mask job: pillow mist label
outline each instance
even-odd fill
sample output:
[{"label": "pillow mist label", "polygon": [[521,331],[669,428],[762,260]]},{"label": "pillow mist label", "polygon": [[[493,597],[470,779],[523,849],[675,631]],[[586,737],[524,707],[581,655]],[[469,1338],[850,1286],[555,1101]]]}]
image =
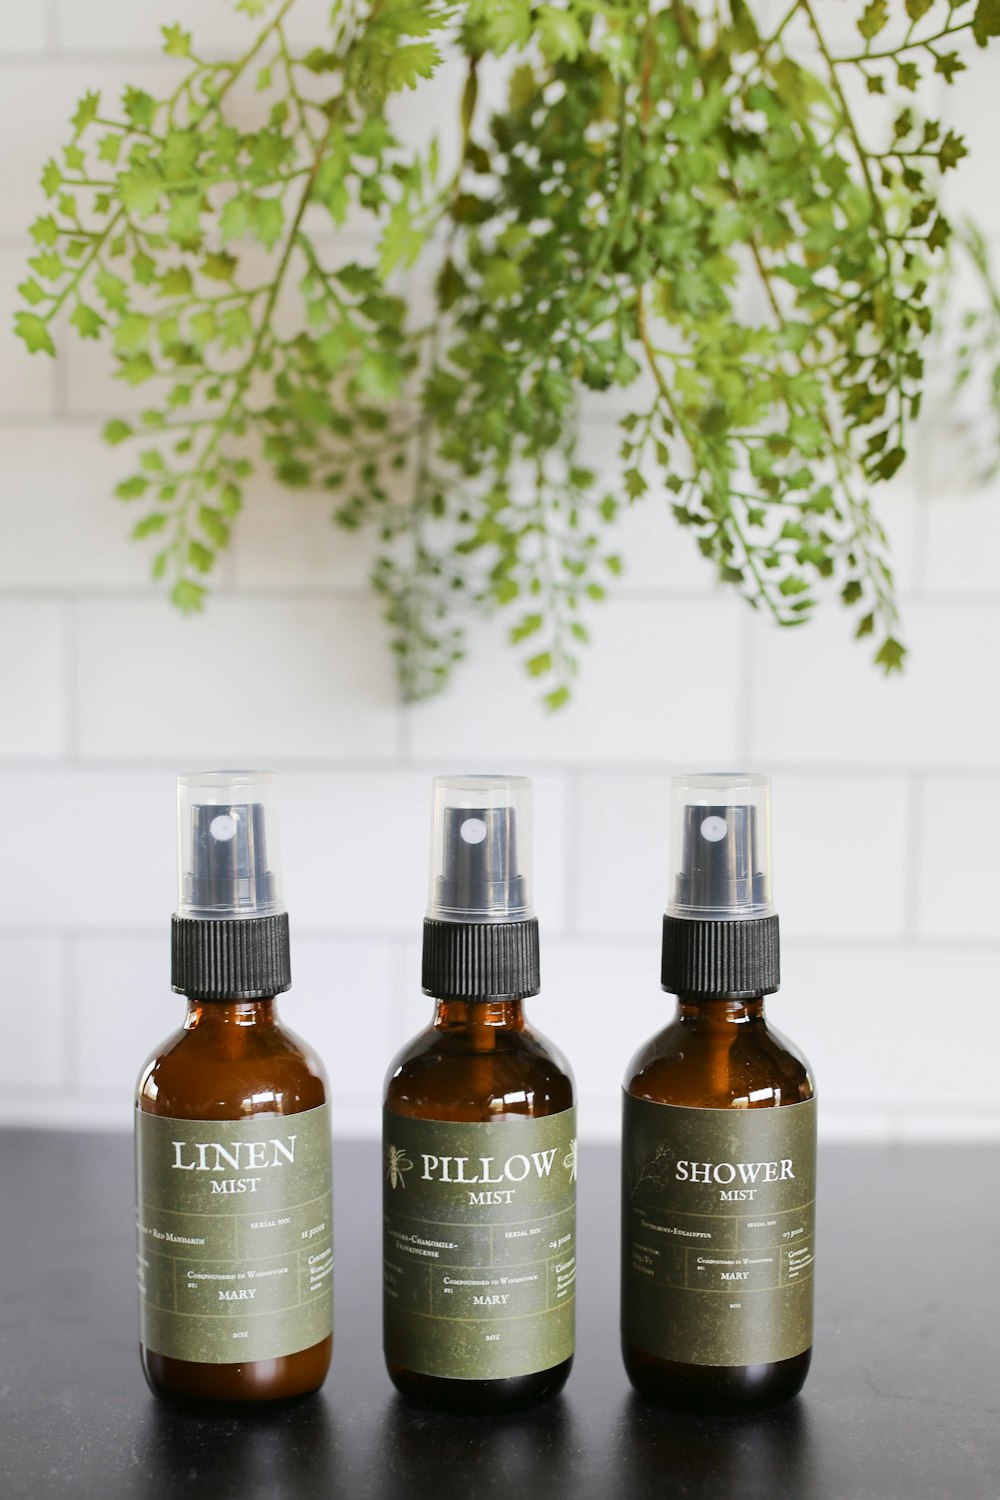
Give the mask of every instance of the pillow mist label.
[{"label": "pillow mist label", "polygon": [[418,1373],[465,1380],[517,1377],[554,1367],[573,1355],[575,1302],[576,1112],[573,1108],[547,1117],[484,1123],[459,1123],[423,1120],[385,1110],[383,1167],[385,1348],[388,1359]]}]

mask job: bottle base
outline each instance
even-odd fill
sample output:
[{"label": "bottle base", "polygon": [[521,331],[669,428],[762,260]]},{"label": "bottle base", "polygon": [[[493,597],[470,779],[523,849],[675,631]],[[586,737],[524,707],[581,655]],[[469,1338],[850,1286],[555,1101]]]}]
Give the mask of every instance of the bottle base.
[{"label": "bottle base", "polygon": [[421,1405],[452,1413],[491,1415],[524,1411],[552,1398],[561,1391],[569,1375],[574,1360],[571,1355],[567,1360],[546,1370],[523,1376],[497,1379],[467,1380],[439,1377],[416,1372],[387,1360],[386,1367],[396,1389],[409,1400]]},{"label": "bottle base", "polygon": [[203,1405],[244,1407],[251,1404],[296,1399],[313,1393],[321,1387],[329,1369],[332,1350],[332,1335],[314,1346],[280,1358],[235,1364],[211,1364],[185,1361],[162,1355],[139,1345],[143,1371],[150,1389],[159,1397],[173,1402]]},{"label": "bottle base", "polygon": [[623,1358],[627,1374],[636,1392],[651,1402],[676,1409],[709,1413],[735,1413],[756,1411],[792,1399],[802,1389],[811,1363],[812,1348],[790,1358],[758,1365],[736,1366],[710,1366],[662,1360],[628,1345],[623,1345]]}]

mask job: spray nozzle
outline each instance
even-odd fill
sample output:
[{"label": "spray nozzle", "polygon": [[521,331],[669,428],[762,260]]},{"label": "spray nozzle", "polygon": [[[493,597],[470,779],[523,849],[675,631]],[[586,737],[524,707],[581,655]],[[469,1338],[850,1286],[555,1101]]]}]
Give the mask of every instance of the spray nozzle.
[{"label": "spray nozzle", "polygon": [[674,851],[672,896],[667,908],[671,915],[704,919],[735,919],[764,916],[772,913],[770,841],[770,782],[764,776],[729,774],[673,777]]},{"label": "spray nozzle", "polygon": [[222,918],[271,915],[283,910],[278,884],[273,779],[267,772],[186,773],[178,778],[178,808],[180,851],[180,889],[179,916]]},{"label": "spray nozzle", "polygon": [[531,790],[528,778],[472,776],[435,778],[430,901],[428,915],[438,919],[469,922],[518,921],[531,916],[530,878]]}]

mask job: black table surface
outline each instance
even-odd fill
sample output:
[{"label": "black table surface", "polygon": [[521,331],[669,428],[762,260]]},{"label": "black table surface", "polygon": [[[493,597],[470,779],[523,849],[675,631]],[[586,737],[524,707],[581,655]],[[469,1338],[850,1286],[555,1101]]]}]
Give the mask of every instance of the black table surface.
[{"label": "black table surface", "polygon": [[436,1500],[550,1500],[657,1496],[657,1500],[778,1500],[999,1500],[1000,1468],[1000,1148],[984,1146],[837,1147],[821,1152],[816,1344],[812,1373],[799,1400],[751,1418],[695,1418],[656,1410],[632,1395],[620,1363],[617,1334],[617,1155],[610,1147],[585,1150],[581,1162],[577,1358],[563,1397],[525,1416],[491,1420],[451,1417],[407,1407],[385,1377],[380,1350],[380,1164],[375,1146],[345,1143],[336,1150],[337,1262],[334,1364],[323,1392],[296,1404],[237,1417],[187,1414],[156,1401],[143,1382],[137,1356],[130,1141],[110,1135],[8,1131],[0,1136],[0,1491],[6,1500],[81,1496],[86,1500],[290,1497],[432,1497]]}]

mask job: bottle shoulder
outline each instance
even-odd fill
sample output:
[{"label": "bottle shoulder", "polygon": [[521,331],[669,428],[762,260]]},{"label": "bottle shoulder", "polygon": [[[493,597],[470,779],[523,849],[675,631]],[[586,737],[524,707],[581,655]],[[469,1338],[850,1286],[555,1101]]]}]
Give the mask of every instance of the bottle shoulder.
[{"label": "bottle shoulder", "polygon": [[143,1064],[136,1087],[136,1106],[140,1111],[179,1118],[236,1119],[259,1113],[295,1113],[320,1106],[327,1100],[327,1082],[322,1063],[309,1046],[280,1022],[264,1027],[227,1028],[224,1037],[215,1029],[204,1031],[199,1027],[179,1028]]},{"label": "bottle shoulder", "polygon": [[628,1094],[658,1102],[709,1108],[765,1107],[803,1102],[815,1096],[815,1086],[810,1065],[800,1050],[762,1017],[755,1021],[718,1028],[675,1019],[640,1047],[628,1065],[623,1087]]},{"label": "bottle shoulder", "polygon": [[431,1119],[466,1121],[496,1120],[505,1116],[547,1115],[570,1108],[575,1101],[574,1081],[568,1061],[536,1028],[510,1029],[498,1028],[486,1046],[473,1046],[466,1035],[445,1032],[431,1024],[406,1043],[391,1063],[385,1080],[384,1105],[391,1111]]}]

